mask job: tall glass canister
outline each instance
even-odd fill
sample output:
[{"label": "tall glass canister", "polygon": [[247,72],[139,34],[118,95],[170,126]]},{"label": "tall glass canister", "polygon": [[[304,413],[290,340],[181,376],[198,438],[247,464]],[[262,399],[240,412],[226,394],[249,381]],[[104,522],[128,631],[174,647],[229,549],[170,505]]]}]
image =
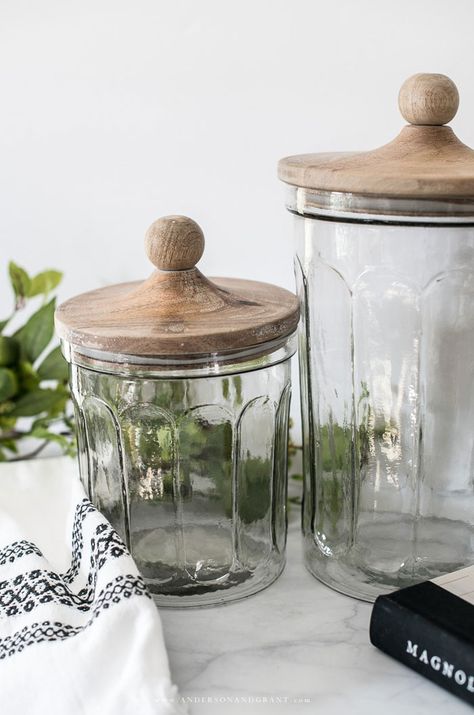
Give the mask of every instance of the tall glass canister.
[{"label": "tall glass canister", "polygon": [[474,563],[474,152],[461,143],[445,123],[454,117],[459,100],[455,85],[443,75],[416,75],[405,82],[399,97],[400,110],[409,123],[393,142],[375,151],[357,154],[330,154],[289,157],[280,161],[279,177],[289,185],[287,207],[294,215],[296,239],[295,272],[303,316],[300,334],[300,363],[305,471],[303,521],[306,566],[315,576],[333,588],[362,599],[373,600],[376,596]]},{"label": "tall glass canister", "polygon": [[270,584],[280,574],[285,562],[288,417],[290,397],[290,360],[296,346],[295,330],[300,313],[296,296],[276,286],[235,279],[206,279],[195,267],[205,245],[200,227],[186,217],[167,217],[154,223],[146,236],[147,253],[157,269],[146,282],[108,287],[71,299],[58,308],[56,322],[70,370],[71,389],[76,410],[81,476],[88,495],[125,540],[157,603],[166,606],[195,606],[219,603],[250,595]]}]

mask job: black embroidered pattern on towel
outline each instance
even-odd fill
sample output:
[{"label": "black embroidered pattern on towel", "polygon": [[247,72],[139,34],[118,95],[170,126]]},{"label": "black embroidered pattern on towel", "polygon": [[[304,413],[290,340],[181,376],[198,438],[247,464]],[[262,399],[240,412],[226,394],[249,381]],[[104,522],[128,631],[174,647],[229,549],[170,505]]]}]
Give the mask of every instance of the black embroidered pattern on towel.
[{"label": "black embroidered pattern on towel", "polygon": [[17,559],[34,554],[41,557],[42,554],[39,548],[33,543],[26,540],[23,540],[17,541],[0,550],[0,567],[8,563],[12,563]]},{"label": "black embroidered pattern on towel", "polygon": [[118,603],[122,600],[136,595],[151,598],[142,577],[138,575],[121,575],[107,584],[99,594],[94,602],[91,613],[87,621],[82,626],[73,626],[59,622],[44,621],[25,626],[20,630],[0,640],[0,659],[4,659],[22,651],[26,647],[42,642],[64,640],[79,634],[93,624],[96,618],[111,606]]},{"label": "black embroidered pattern on towel", "polygon": [[[72,531],[72,541],[71,548],[72,558],[70,567],[62,577],[64,581],[71,583],[78,574],[80,567],[83,548],[83,532],[82,525],[86,516],[91,513],[98,513],[96,509],[88,499],[83,499],[76,507]],[[0,566],[13,562],[17,559],[34,554],[40,557],[44,556],[40,550],[34,543],[24,540],[13,542],[13,543],[0,550]],[[123,548],[123,553],[126,553],[126,548],[117,534],[117,548]],[[106,539],[102,539],[98,546],[100,550]],[[114,532],[112,527],[106,525]]]},{"label": "black embroidered pattern on towel", "polygon": [[72,538],[71,549],[72,557],[71,564],[68,570],[63,576],[64,581],[71,583],[77,575],[79,571],[83,549],[83,523],[87,515],[91,513],[98,513],[93,505],[88,499],[84,498],[76,507],[75,515],[72,530]]},{"label": "black embroidered pattern on towel", "polygon": [[[94,533],[90,540],[90,561],[87,585],[77,593],[70,589],[71,575],[79,571],[83,553],[83,525],[86,515],[92,513],[99,514],[86,498],[76,509],[72,540],[72,565],[64,575],[58,574],[49,570],[37,568],[0,582],[0,615],[12,616],[30,612],[38,605],[49,603],[58,603],[85,612],[90,610],[94,601],[98,572],[110,557],[117,558],[127,553],[126,547],[116,532],[107,522],[103,521],[96,526]],[[38,548],[35,553],[42,555]]]}]

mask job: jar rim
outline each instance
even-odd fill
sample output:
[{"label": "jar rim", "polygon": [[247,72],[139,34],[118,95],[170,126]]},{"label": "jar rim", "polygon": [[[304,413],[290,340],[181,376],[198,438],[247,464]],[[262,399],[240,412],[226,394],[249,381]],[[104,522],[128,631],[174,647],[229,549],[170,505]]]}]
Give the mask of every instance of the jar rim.
[{"label": "jar rim", "polygon": [[428,225],[474,225],[474,199],[451,199],[407,198],[402,197],[392,198],[332,191],[316,190],[287,185],[286,208],[293,213],[314,218],[333,220],[380,223]]},{"label": "jar rim", "polygon": [[271,341],[235,352],[219,353],[210,353],[206,355],[156,356],[140,356],[106,352],[75,345],[65,340],[61,341],[62,352],[68,363],[98,372],[132,377],[153,378],[179,378],[217,376],[252,371],[269,367],[292,357],[297,350],[296,341],[297,331],[293,330],[290,334]]}]

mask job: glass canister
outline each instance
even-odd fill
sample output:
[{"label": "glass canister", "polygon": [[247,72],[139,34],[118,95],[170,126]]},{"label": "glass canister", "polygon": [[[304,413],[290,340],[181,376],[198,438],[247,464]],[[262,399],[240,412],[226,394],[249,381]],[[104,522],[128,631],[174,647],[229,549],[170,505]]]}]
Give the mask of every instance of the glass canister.
[{"label": "glass canister", "polygon": [[70,369],[70,380],[77,421],[81,477],[92,502],[102,511],[126,542],[157,603],[163,606],[195,606],[218,603],[247,596],[269,585],[281,572],[285,562],[288,416],[290,397],[290,358],[295,351],[299,306],[297,298],[288,291],[269,284],[228,278],[206,279],[195,266],[203,253],[204,237],[197,223],[185,217],[173,216],[157,220],[146,233],[146,250],[157,270],[144,282],[121,284],[83,294],[62,304],[56,312],[56,325]]},{"label": "glass canister", "polygon": [[279,163],[279,177],[288,184],[288,209],[293,213],[296,235],[295,269],[299,296],[303,305],[300,338],[300,365],[305,473],[303,523],[306,565],[312,574],[335,589],[364,600],[474,563],[474,153],[444,124],[452,119],[458,108],[458,91],[445,75],[418,74],[406,81],[399,94],[400,111],[409,123],[392,142],[374,151],[348,154],[318,154],[289,157]]}]

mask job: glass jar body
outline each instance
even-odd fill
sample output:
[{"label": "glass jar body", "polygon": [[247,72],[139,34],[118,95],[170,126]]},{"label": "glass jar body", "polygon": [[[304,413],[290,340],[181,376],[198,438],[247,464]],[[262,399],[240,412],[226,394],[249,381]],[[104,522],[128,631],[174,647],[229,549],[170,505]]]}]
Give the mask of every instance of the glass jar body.
[{"label": "glass jar body", "polygon": [[247,596],[270,584],[284,567],[286,536],[287,445],[290,392],[290,356],[294,350],[294,337],[285,345],[282,361],[238,374],[227,369],[223,375],[206,373],[206,369],[194,369],[194,377],[111,374],[73,363],[71,367],[71,384],[78,425],[81,476],[91,501],[103,512],[125,541],[159,606],[195,606],[213,604]]},{"label": "glass jar body", "polygon": [[363,221],[339,215],[336,221],[322,215],[295,215],[297,242],[295,272],[304,315],[300,335],[300,364],[305,472],[303,518],[306,566],[316,577],[339,591],[370,601],[376,596],[474,563],[474,358],[474,228],[470,223],[438,222],[434,217],[418,223],[405,219]]}]

